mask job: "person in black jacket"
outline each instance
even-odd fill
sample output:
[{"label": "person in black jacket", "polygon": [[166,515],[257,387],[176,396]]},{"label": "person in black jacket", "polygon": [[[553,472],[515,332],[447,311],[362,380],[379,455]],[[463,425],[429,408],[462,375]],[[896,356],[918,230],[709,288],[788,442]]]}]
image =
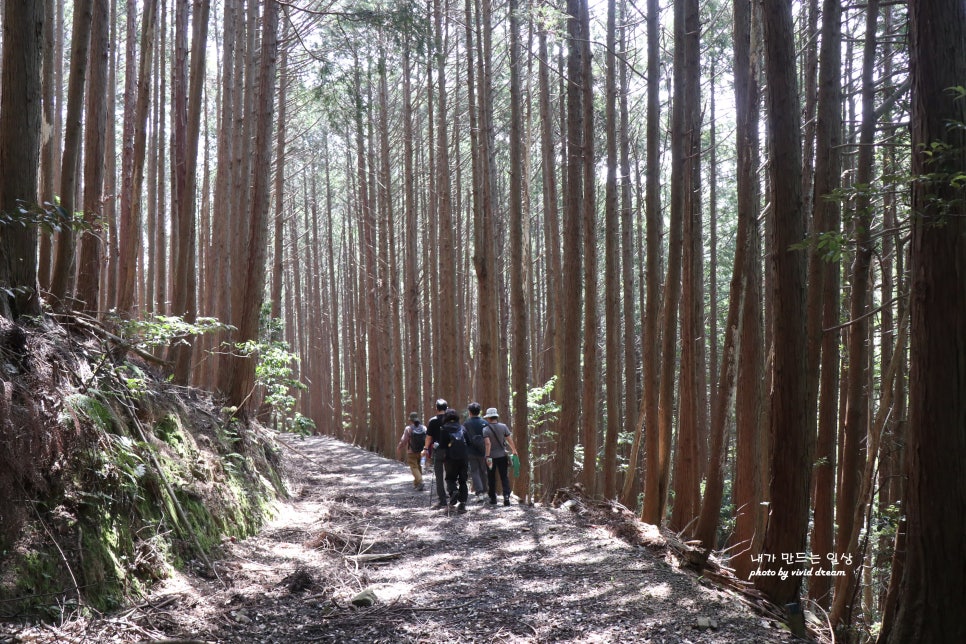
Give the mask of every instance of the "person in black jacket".
[{"label": "person in black jacket", "polygon": [[436,490],[438,502],[432,509],[447,508],[444,473],[444,462],[446,454],[446,449],[440,445],[440,432],[443,417],[448,407],[447,401],[441,398],[436,401],[437,414],[426,423],[427,431],[426,444],[422,454],[428,456],[432,455]]},{"label": "person in black jacket", "polygon": [[466,443],[465,429],[460,423],[459,413],[453,409],[449,409],[445,414],[440,432],[440,446],[446,448],[445,467],[445,477],[450,506],[456,506],[457,512],[462,513],[466,511],[465,505],[468,495],[467,483],[468,463],[468,451]]},{"label": "person in black jacket", "polygon": [[469,475],[471,484],[478,501],[484,500],[487,489],[487,468],[485,463],[484,442],[483,433],[488,424],[481,416],[482,408],[478,402],[471,402],[467,408],[469,417],[464,424],[469,452]]}]

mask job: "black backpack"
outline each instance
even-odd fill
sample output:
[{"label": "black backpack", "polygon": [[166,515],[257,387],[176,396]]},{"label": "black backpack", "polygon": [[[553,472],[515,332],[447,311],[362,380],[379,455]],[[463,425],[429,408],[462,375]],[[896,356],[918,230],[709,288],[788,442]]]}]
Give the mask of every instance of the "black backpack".
[{"label": "black backpack", "polygon": [[445,441],[441,441],[441,445],[445,445],[447,449],[446,458],[453,460],[466,460],[468,457],[468,448],[466,438],[466,434],[463,426],[447,425],[443,427],[445,434]]},{"label": "black backpack", "polygon": [[426,435],[426,426],[421,423],[410,427],[411,431],[409,448],[414,453],[421,453],[425,446]]},{"label": "black backpack", "polygon": [[477,457],[481,457],[485,455],[485,442],[483,433],[485,429],[491,426],[485,420],[480,423],[473,423],[474,418],[470,418],[464,426],[466,434],[468,438],[468,444],[470,453]]}]

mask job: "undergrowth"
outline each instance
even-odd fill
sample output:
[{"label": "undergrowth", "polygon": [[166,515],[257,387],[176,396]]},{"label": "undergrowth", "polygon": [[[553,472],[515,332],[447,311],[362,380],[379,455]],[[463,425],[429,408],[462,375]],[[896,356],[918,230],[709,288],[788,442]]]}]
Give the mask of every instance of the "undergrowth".
[{"label": "undergrowth", "polygon": [[147,364],[119,351],[90,325],[63,325],[37,320],[19,326],[0,320],[0,617],[56,618],[77,610],[107,610],[143,593],[153,582],[168,575],[173,567],[188,567],[211,574],[207,554],[218,548],[224,539],[252,535],[270,515],[276,499],[284,493],[277,449],[260,427],[222,416],[221,408],[202,391],[172,386]]}]

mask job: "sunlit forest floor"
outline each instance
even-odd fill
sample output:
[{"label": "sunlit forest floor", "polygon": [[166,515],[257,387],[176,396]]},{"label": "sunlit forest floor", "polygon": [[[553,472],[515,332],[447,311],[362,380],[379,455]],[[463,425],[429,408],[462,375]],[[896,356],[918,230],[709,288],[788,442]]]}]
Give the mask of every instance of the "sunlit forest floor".
[{"label": "sunlit forest floor", "polygon": [[284,438],[292,499],[279,507],[277,517],[256,537],[224,545],[223,555],[213,563],[213,571],[200,563],[195,572],[178,573],[160,584],[144,602],[112,615],[78,618],[59,625],[36,626],[16,634],[0,635],[0,641],[117,642],[567,642],[740,643],[789,641],[792,637],[772,620],[752,611],[737,595],[679,567],[675,555],[656,531],[649,538],[646,525],[632,538],[600,516],[574,502],[562,508],[490,505],[470,500],[466,514],[432,510],[432,474],[423,493],[414,491],[410,472],[403,464],[325,437],[298,438]]}]

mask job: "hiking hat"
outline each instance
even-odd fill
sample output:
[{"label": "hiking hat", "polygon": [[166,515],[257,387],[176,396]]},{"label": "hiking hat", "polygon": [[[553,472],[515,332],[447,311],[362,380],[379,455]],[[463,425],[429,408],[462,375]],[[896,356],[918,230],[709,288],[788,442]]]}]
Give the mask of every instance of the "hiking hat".
[{"label": "hiking hat", "polygon": [[499,414],[496,408],[490,407],[492,408],[488,408],[485,414],[485,418],[490,418],[494,417],[499,418]]},{"label": "hiking hat", "polygon": [[448,404],[445,399],[439,398],[441,399],[437,399],[435,404],[438,411],[444,411],[448,408]]},{"label": "hiking hat", "polygon": [[409,417],[410,421],[416,421],[420,418],[417,412],[410,412]]},{"label": "hiking hat", "polygon": [[468,405],[467,409],[469,413],[476,415],[480,414],[482,409],[481,405],[477,402],[472,402]]}]

